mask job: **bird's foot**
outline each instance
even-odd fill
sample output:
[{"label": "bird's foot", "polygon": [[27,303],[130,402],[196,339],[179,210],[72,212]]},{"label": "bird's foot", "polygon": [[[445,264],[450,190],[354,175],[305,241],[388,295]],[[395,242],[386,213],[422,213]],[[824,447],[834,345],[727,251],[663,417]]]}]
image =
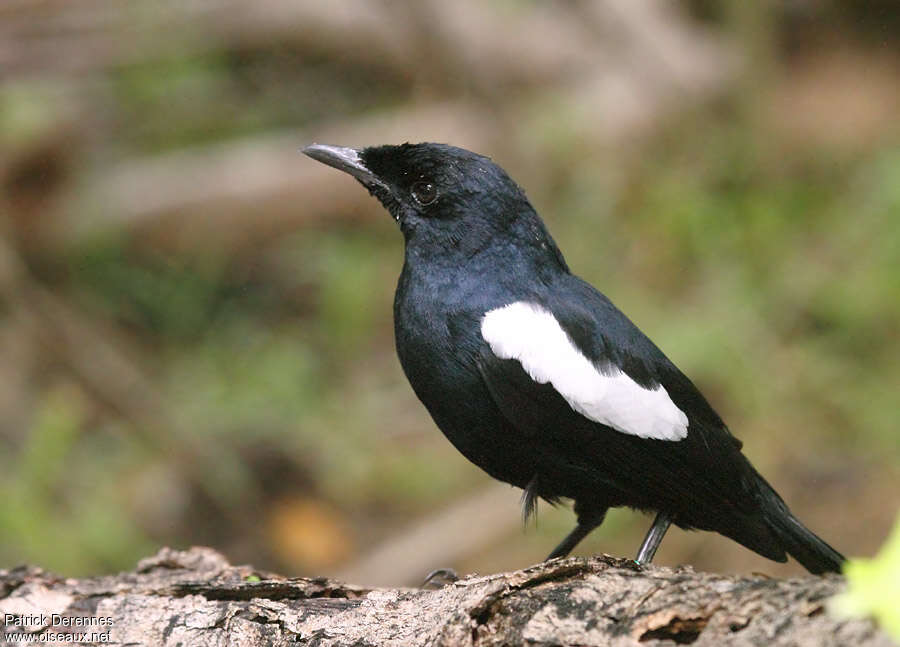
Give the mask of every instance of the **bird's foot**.
[{"label": "bird's foot", "polygon": [[439,589],[460,579],[454,569],[450,568],[440,568],[432,571],[426,576],[420,588],[427,589]]}]

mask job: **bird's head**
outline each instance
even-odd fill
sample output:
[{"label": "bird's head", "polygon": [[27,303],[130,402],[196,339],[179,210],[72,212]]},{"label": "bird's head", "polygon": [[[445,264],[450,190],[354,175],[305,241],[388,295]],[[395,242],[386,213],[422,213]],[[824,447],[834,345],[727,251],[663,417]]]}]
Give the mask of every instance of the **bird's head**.
[{"label": "bird's head", "polygon": [[429,246],[433,244],[446,250],[459,250],[469,253],[485,247],[499,235],[525,239],[526,244],[558,252],[542,223],[521,189],[503,169],[484,156],[446,144],[421,143],[417,144],[389,145],[357,149],[314,144],[302,150],[314,159],[352,175],[380,201],[399,224],[408,244]]}]

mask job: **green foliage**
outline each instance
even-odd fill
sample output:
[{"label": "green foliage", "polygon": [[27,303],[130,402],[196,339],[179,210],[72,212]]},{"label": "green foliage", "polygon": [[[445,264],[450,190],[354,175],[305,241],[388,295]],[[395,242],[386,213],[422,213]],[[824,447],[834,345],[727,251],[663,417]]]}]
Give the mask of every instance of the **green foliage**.
[{"label": "green foliage", "polygon": [[83,445],[84,417],[83,404],[72,390],[64,388],[50,393],[37,412],[25,444],[16,455],[4,457],[0,486],[6,494],[5,503],[0,509],[0,533],[16,541],[5,542],[0,550],[0,561],[23,560],[66,572],[94,572],[129,563],[152,550],[152,546],[129,517],[121,512],[127,505],[119,483],[130,464],[128,447],[113,448],[116,443],[106,443],[104,454],[95,454]]},{"label": "green foliage", "polygon": [[872,617],[895,639],[900,640],[900,517],[893,530],[878,555],[870,559],[859,558],[850,560],[843,569],[848,581],[848,590],[830,601],[829,610],[842,617]]}]

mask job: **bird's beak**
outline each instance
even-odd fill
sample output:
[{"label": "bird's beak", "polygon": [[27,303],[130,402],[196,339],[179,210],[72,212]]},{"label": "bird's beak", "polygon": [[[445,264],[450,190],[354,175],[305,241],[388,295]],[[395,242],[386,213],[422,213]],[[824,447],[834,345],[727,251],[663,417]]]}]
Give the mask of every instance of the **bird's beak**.
[{"label": "bird's beak", "polygon": [[318,144],[312,144],[302,149],[303,153],[311,158],[352,175],[367,187],[378,186],[388,190],[387,185],[369,170],[362,161],[358,150],[351,148],[333,146]]}]

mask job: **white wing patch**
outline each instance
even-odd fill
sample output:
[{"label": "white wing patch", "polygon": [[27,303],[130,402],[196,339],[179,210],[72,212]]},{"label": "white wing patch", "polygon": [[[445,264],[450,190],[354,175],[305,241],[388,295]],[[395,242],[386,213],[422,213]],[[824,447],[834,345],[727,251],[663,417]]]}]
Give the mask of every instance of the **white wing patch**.
[{"label": "white wing patch", "polygon": [[687,437],[688,417],[674,404],[662,384],[653,389],[644,388],[614,366],[610,375],[602,373],[573,343],[551,312],[536,304],[527,302],[517,302],[488,312],[482,318],[481,335],[498,358],[518,360],[530,377],[540,384],[550,383],[574,410],[588,418],[622,432],[643,438],[676,441]]}]

